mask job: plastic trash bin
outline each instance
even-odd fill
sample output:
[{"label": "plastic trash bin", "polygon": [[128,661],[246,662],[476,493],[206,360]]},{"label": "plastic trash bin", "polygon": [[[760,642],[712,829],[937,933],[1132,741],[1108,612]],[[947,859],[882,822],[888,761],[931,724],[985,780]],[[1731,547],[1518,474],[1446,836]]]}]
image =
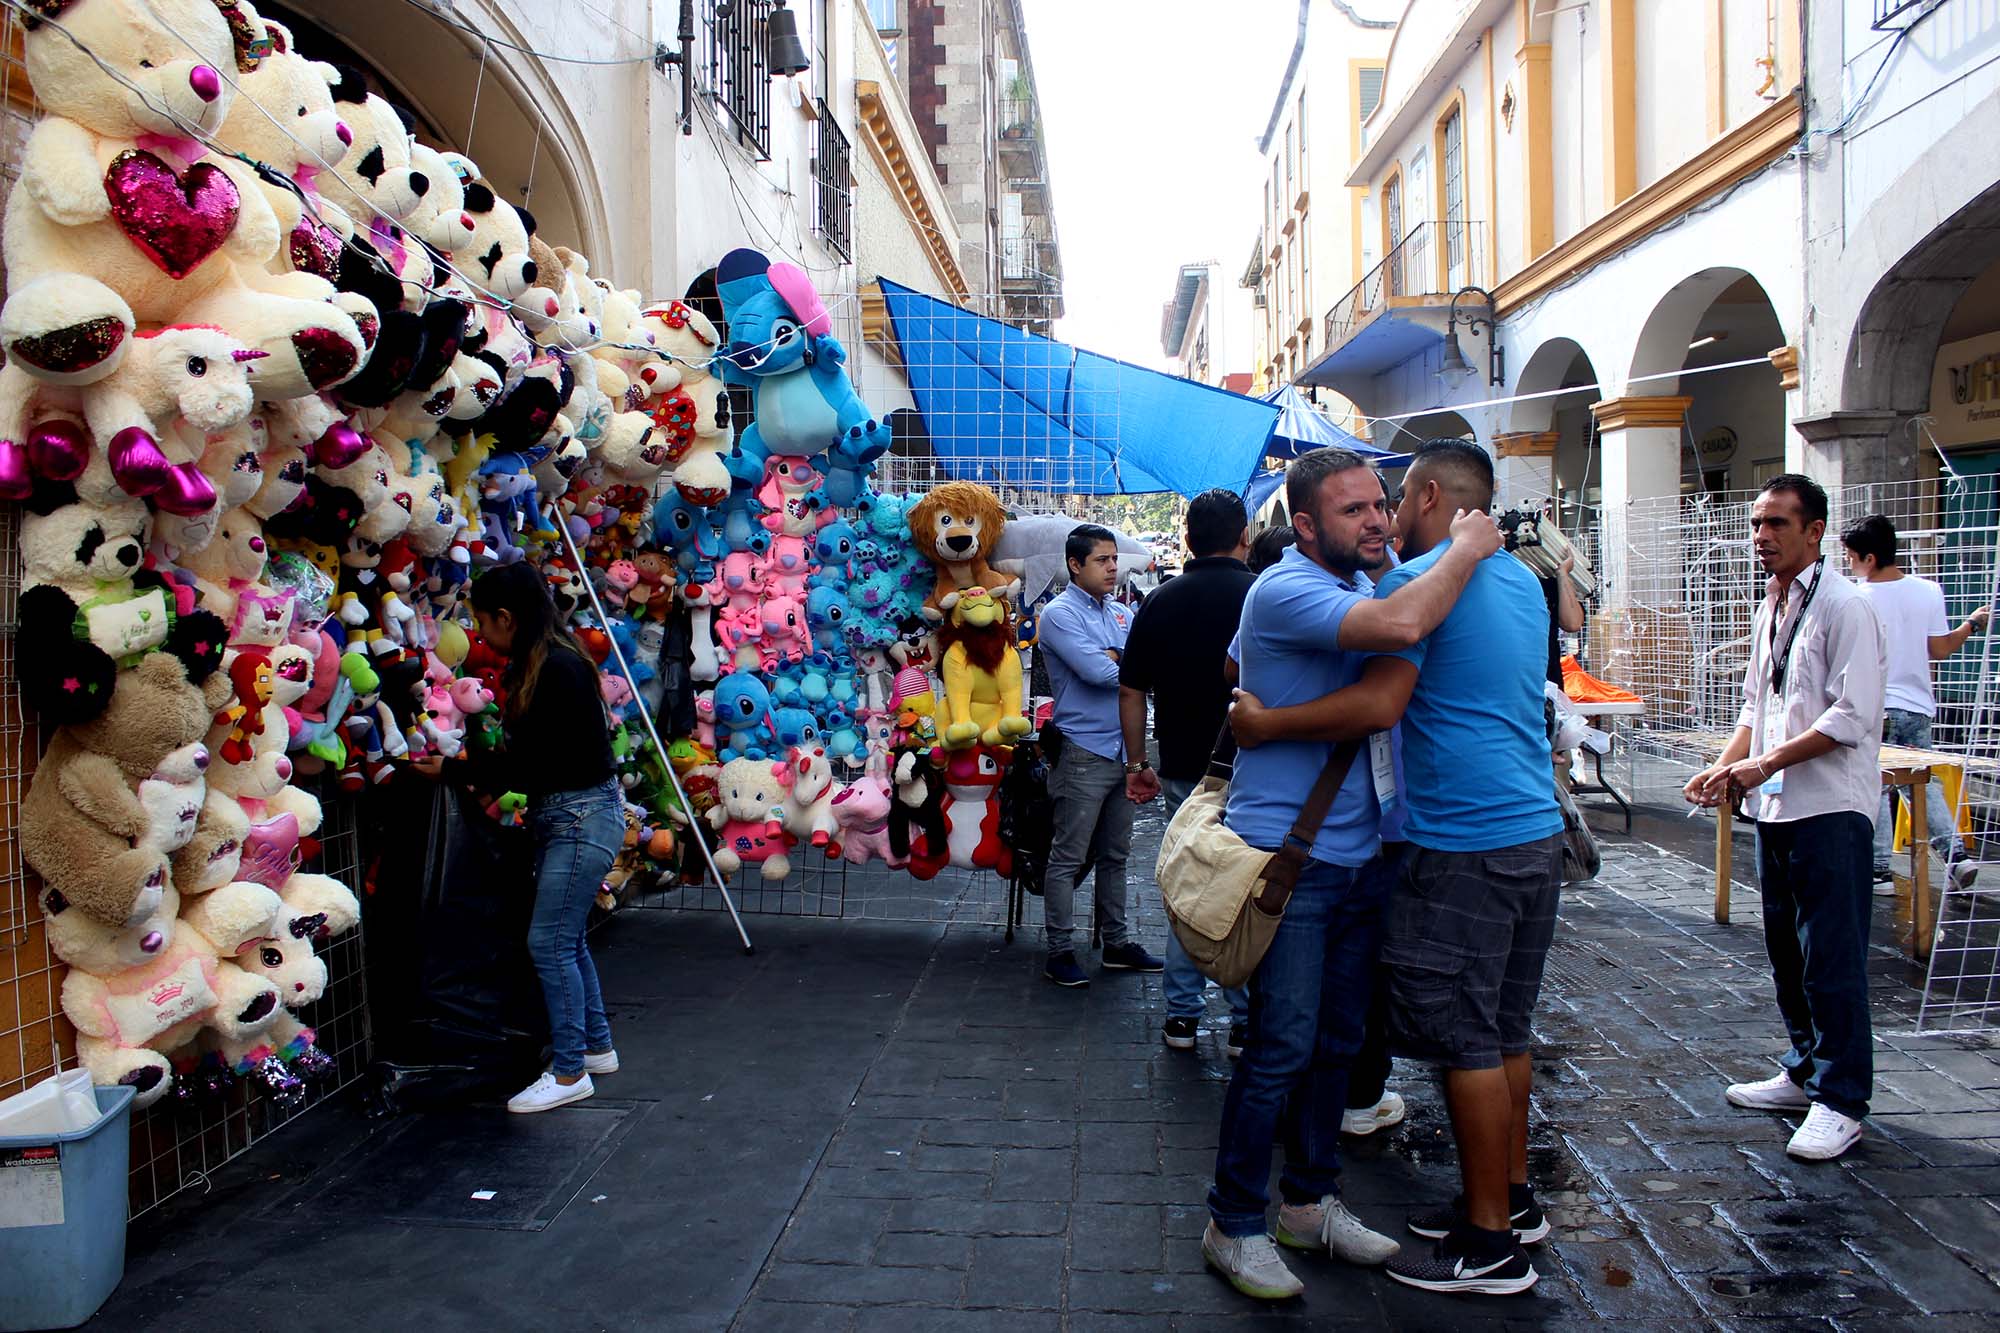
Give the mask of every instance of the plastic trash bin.
[{"label": "plastic trash bin", "polygon": [[0,1274],[0,1331],[72,1328],[88,1320],[116,1287],[124,1268],[128,1201],[129,1127],[134,1088],[118,1086],[93,1088],[100,1116],[88,1129],[52,1135],[0,1138]]}]

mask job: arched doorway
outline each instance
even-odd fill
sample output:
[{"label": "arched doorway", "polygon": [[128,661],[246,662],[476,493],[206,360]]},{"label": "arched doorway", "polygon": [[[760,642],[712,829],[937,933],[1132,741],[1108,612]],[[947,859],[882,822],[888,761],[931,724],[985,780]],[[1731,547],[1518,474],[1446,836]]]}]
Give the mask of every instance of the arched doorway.
[{"label": "arched doorway", "polygon": [[[292,29],[300,50],[313,58],[360,68],[369,78],[371,89],[410,114],[417,139],[434,147],[461,152],[473,159],[501,197],[532,212],[543,240],[592,256],[594,270],[613,271],[610,234],[602,199],[580,130],[541,62],[492,45],[421,6],[401,0],[349,0],[335,9],[306,14],[298,6],[271,0],[258,10]],[[606,81],[626,75],[621,68],[596,71]]]},{"label": "arched doorway", "polygon": [[1601,459],[1596,446],[1596,428],[1589,408],[1601,398],[1595,367],[1585,349],[1571,338],[1557,337],[1538,345],[1517,379],[1516,392],[1524,397],[1510,407],[1507,431],[1495,439],[1503,483],[1511,494],[1532,491],[1557,501],[1561,525],[1570,527],[1579,508],[1598,504],[1601,484]]},{"label": "arched doorway", "polygon": [[1476,440],[1476,432],[1463,416],[1454,411],[1439,410],[1397,421],[1379,421],[1374,423],[1373,442],[1379,447],[1394,453],[1407,453],[1415,450],[1428,440],[1454,438]]}]

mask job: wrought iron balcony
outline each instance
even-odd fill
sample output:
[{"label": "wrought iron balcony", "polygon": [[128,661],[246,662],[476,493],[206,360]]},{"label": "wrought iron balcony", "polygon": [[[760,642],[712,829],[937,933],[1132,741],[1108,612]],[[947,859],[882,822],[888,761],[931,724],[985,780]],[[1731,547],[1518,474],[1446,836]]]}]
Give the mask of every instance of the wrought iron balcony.
[{"label": "wrought iron balcony", "polygon": [[1485,223],[1475,222],[1444,223],[1428,221],[1417,224],[1396,246],[1326,313],[1324,320],[1324,351],[1332,354],[1375,314],[1399,302],[1422,305],[1430,302],[1405,298],[1439,297],[1448,300],[1450,293],[1468,284],[1484,284]]},{"label": "wrought iron balcony", "polygon": [[816,205],[816,231],[840,257],[851,259],[853,254],[852,233],[853,217],[850,143],[822,97],[818,102],[812,170]]},{"label": "wrought iron balcony", "polygon": [[736,0],[725,8],[713,0],[707,0],[707,90],[721,106],[743,140],[755,148],[762,159],[769,159],[771,151],[771,81],[768,69],[768,44],[767,31],[771,0]]}]

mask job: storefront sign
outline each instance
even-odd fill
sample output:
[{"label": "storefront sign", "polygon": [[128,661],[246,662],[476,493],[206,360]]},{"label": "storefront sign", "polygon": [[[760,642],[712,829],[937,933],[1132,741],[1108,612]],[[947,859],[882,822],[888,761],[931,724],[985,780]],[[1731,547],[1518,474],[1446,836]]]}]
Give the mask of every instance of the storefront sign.
[{"label": "storefront sign", "polygon": [[2000,331],[1941,346],[1935,366],[1930,407],[1931,429],[1938,442],[1946,447],[2000,442]]}]

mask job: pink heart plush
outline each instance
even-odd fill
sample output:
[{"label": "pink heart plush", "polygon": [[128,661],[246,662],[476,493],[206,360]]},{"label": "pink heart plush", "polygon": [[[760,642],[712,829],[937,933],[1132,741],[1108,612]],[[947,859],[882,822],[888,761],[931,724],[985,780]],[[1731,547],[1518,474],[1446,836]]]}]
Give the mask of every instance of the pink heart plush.
[{"label": "pink heart plush", "polygon": [[180,174],[153,153],[130,148],[115,157],[106,172],[105,186],[113,218],[133,243],[174,279],[183,279],[224,244],[237,222],[241,200],[234,181],[212,163],[196,163]]}]

